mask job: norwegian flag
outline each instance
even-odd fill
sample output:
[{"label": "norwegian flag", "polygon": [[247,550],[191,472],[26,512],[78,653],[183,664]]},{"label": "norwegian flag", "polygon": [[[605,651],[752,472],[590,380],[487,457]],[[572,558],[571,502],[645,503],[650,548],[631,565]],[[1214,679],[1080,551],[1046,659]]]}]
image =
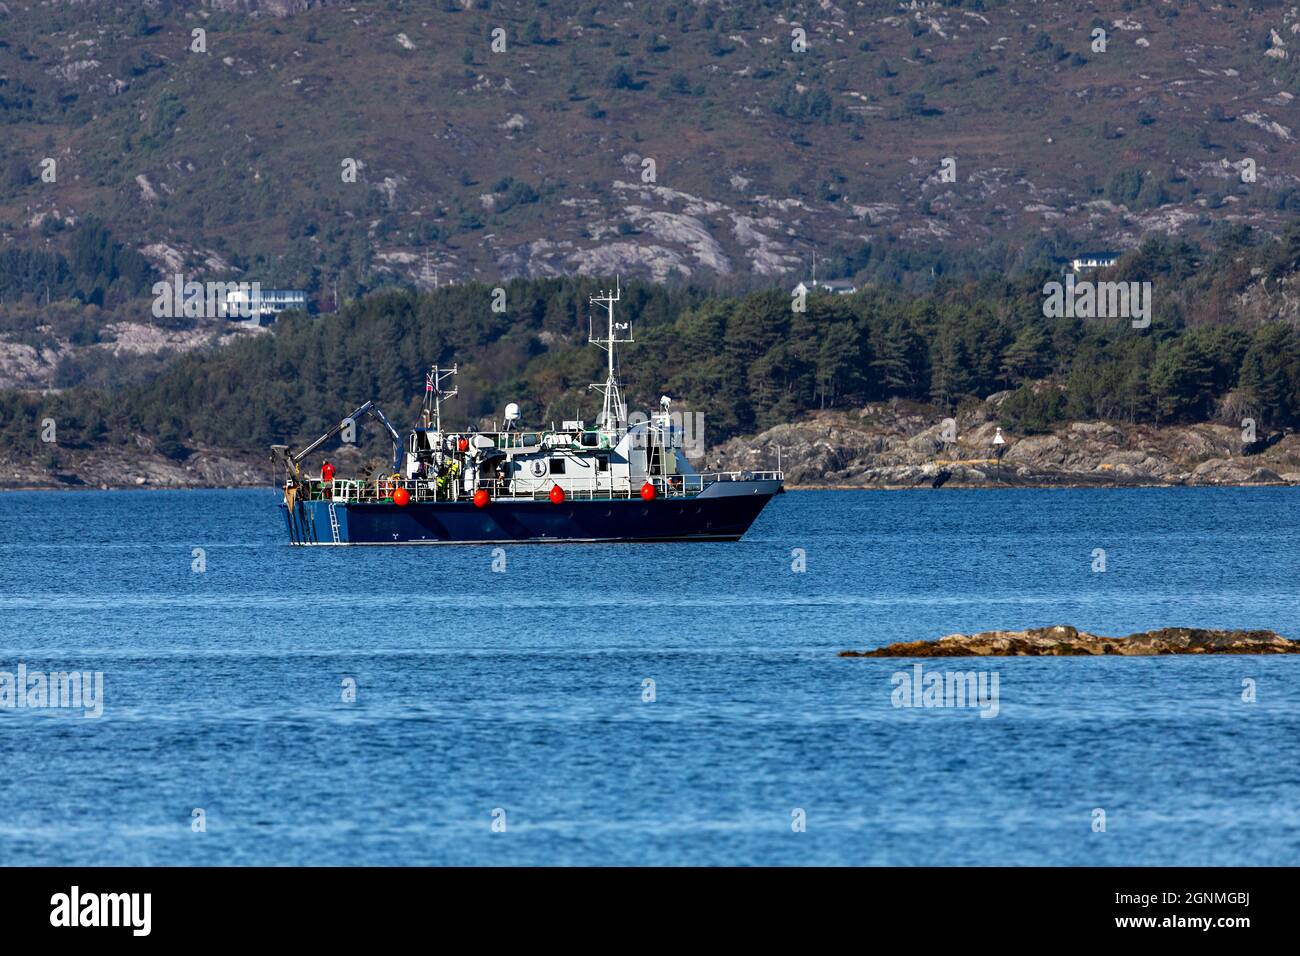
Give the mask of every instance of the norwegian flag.
[{"label": "norwegian flag", "polygon": [[434,385],[432,377],[432,373],[426,373],[426,392],[430,392],[434,391]]}]

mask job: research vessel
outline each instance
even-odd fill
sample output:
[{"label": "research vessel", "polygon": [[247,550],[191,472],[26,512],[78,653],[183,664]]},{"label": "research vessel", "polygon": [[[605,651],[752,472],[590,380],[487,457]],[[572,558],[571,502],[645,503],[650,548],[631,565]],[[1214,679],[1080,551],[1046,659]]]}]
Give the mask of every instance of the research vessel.
[{"label": "research vessel", "polygon": [[[590,387],[603,395],[597,422],[567,421],[557,428],[527,430],[520,426],[518,404],[507,404],[502,428],[444,430],[442,403],[456,395],[452,382],[457,367],[429,369],[420,423],[402,437],[373,401],[367,401],[323,435],[295,453],[284,445],[272,446],[272,458],[285,468],[281,509],[290,542],[299,546],[476,544],[587,542],[730,541],[740,539],[774,495],[783,491],[782,471],[699,473],[686,458],[687,428],[665,395],[657,412],[630,420],[617,377],[616,346],[633,341],[630,321],[618,322],[615,311],[621,293],[616,289],[591,297],[591,306],[604,310],[603,320],[589,319],[589,342],[608,351],[607,379]],[[343,477],[326,461],[318,474],[304,474],[304,461],[340,434],[349,435],[366,415],[377,418],[394,442],[391,467],[367,476]]]}]

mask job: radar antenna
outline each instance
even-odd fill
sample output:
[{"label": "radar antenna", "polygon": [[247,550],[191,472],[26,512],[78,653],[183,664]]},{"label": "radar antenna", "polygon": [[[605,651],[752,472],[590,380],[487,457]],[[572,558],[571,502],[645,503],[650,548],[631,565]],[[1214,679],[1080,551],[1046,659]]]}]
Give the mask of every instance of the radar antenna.
[{"label": "radar antenna", "polygon": [[602,392],[603,402],[600,423],[606,429],[616,431],[627,425],[627,410],[622,398],[621,387],[617,379],[615,347],[616,343],[633,343],[630,321],[616,321],[614,305],[621,300],[621,287],[616,277],[616,289],[612,291],[607,290],[589,298],[590,304],[604,307],[607,313],[606,331],[603,337],[598,336],[594,314],[589,316],[589,343],[597,345],[606,350],[608,355],[608,373],[605,383],[594,383],[588,387]]},{"label": "radar antenna", "polygon": [[440,411],[442,402],[457,395],[458,387],[447,391],[443,387],[443,381],[457,374],[459,365],[454,365],[449,369],[441,369],[436,363],[426,375],[426,388],[423,406],[423,422],[426,429],[433,423],[437,432],[442,433]]}]

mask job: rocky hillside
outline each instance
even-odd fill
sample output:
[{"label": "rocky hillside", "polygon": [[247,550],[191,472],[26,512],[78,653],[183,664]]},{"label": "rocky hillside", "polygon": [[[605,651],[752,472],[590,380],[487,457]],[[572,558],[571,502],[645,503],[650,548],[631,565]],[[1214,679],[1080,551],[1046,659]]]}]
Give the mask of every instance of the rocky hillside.
[{"label": "rocky hillside", "polygon": [[800,423],[777,426],[753,437],[733,439],[715,448],[701,464],[705,469],[772,469],[780,462],[792,487],[890,488],[968,486],[1300,484],[1300,434],[1288,434],[1260,453],[1244,454],[1241,430],[1213,422],[1160,428],[1097,422],[1064,423],[1047,434],[1021,435],[1002,429],[1005,450],[999,462],[993,440],[999,432],[997,408],[1007,395],[1002,392],[952,417],[952,426],[945,426],[946,416],[931,407],[901,401],[873,404],[853,412],[821,412]]},{"label": "rocky hillside", "polygon": [[1132,248],[1144,233],[1166,230],[1197,238],[1219,225],[1248,222],[1274,232],[1300,205],[1296,104],[1300,17],[1292,5],[1101,2],[839,3],[828,0],[697,0],[657,3],[497,0],[224,0],[123,3],[106,0],[4,0],[0,9],[0,245],[57,250],[61,230],[93,213],[160,270],[250,277],[309,289],[322,302],[388,281],[438,282],[581,273],[782,283],[807,274],[815,250],[821,275],[925,282],[961,270],[1006,269],[1091,247]]},{"label": "rocky hillside", "polygon": [[10,328],[21,323],[27,326],[20,331],[0,332],[0,389],[58,389],[76,384],[113,388],[149,378],[165,367],[171,358],[187,352],[218,347],[235,340],[264,333],[266,329],[219,319],[198,320],[182,324],[162,325],[133,316],[103,314],[91,306],[92,319],[65,304],[61,307],[32,313],[30,321],[23,323],[23,316],[8,316]]}]

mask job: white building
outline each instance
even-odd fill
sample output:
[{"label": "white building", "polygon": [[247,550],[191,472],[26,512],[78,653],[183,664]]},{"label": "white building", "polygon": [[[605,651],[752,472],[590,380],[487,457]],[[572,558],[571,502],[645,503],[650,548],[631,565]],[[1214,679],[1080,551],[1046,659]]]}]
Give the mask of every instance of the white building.
[{"label": "white building", "polygon": [[807,294],[813,291],[842,295],[848,295],[857,291],[856,287],[851,280],[814,280],[809,282],[800,282],[792,291],[796,294]]},{"label": "white building", "polygon": [[1081,253],[1074,257],[1070,262],[1071,269],[1076,272],[1113,266],[1118,260],[1121,254],[1117,252],[1102,251],[1104,252],[1091,252]]},{"label": "white building", "polygon": [[308,311],[307,292],[299,290],[271,290],[261,289],[255,285],[251,288],[242,288],[227,293],[224,312],[225,316],[246,317],[259,324],[265,319],[273,317],[284,311],[295,310]]}]

